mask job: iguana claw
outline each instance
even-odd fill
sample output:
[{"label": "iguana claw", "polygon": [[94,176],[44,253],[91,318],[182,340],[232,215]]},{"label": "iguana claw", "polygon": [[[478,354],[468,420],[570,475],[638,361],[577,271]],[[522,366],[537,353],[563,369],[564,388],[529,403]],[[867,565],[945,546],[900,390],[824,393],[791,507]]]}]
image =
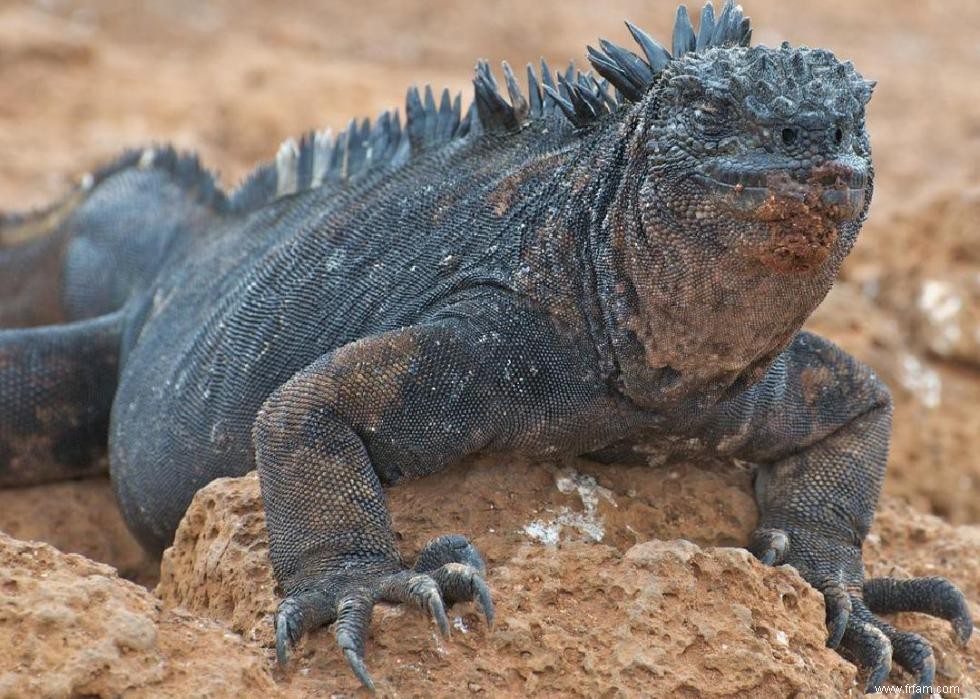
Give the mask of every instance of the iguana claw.
[{"label": "iguana claw", "polygon": [[423,549],[414,568],[385,573],[366,573],[362,575],[325,576],[315,591],[299,592],[282,600],[276,616],[276,652],[280,665],[287,663],[288,651],[305,633],[326,623],[334,622],[335,638],[353,672],[364,686],[373,691],[375,686],[364,662],[365,642],[375,602],[410,603],[424,611],[433,619],[444,637],[450,637],[451,628],[445,607],[456,602],[473,601],[478,603],[488,623],[492,628],[494,611],[489,589],[484,579],[485,567],[475,548],[462,536],[436,538]]},{"label": "iguana claw", "polygon": [[[821,590],[824,596],[828,631],[827,644],[869,671],[866,692],[876,692],[885,681],[894,661],[914,675],[918,686],[924,688],[932,685],[935,677],[935,659],[929,642],[918,634],[899,630],[876,615],[897,612],[919,612],[950,620],[959,641],[965,643],[972,633],[972,619],[964,596],[950,581],[937,577],[905,579],[879,578],[861,581],[860,551],[844,545],[836,544],[810,532],[760,528],[752,537],[750,548],[765,564],[784,560],[798,569],[805,578]],[[837,575],[820,578],[814,572],[818,567],[826,571],[837,570]]]},{"label": "iguana claw", "polygon": [[826,621],[829,631],[829,635],[826,642],[827,647],[835,649],[839,646],[847,628],[852,610],[852,602],[850,596],[841,584],[833,583],[826,586],[822,591],[825,599]]},{"label": "iguana claw", "polygon": [[276,653],[278,663],[282,668],[287,665],[289,648],[299,639],[296,630],[296,612],[291,609],[291,600],[284,600],[276,614],[275,621]]},{"label": "iguana claw", "polygon": [[368,673],[362,657],[353,649],[344,649],[344,654],[351,669],[364,686],[371,691],[375,691],[375,687],[373,681]]}]

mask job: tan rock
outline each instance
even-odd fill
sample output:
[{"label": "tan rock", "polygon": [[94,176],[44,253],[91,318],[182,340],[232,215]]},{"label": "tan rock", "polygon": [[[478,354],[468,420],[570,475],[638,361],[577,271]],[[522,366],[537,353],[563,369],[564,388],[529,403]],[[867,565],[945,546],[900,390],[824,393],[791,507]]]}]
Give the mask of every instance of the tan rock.
[{"label": "tan rock", "polygon": [[[492,633],[469,604],[450,609],[455,634],[448,641],[437,638],[433,624],[414,611],[379,605],[368,644],[369,662],[383,694],[447,696],[461,690],[498,695],[563,695],[836,696],[855,692],[853,667],[824,647],[822,599],[789,568],[765,569],[741,549],[704,546],[678,539],[688,529],[710,532],[710,539],[737,540],[752,528],[755,513],[735,496],[747,474],[718,464],[645,469],[572,460],[560,464],[482,459],[390,491],[396,526],[409,554],[433,533],[457,531],[470,534],[488,555],[499,620]],[[158,591],[166,608],[140,587],[119,579],[111,568],[37,544],[0,539],[0,696],[304,696],[357,691],[328,629],[316,632],[297,649],[291,667],[271,682],[271,613],[277,603],[255,474],[213,482],[197,496],[165,558]],[[878,575],[946,575],[959,582],[975,606],[980,596],[980,528],[953,527],[932,516],[914,514],[896,500],[886,499],[866,548],[870,573]],[[938,682],[960,686],[963,697],[977,694],[977,641],[965,650],[955,646],[947,623],[908,613],[895,622],[928,636],[937,651]],[[560,526],[555,544],[543,544],[525,528],[532,521],[554,522],[565,512],[588,518],[603,531],[598,541],[575,526]],[[903,684],[911,680],[896,669],[891,681]],[[660,499],[667,515],[649,517]],[[529,496],[517,498],[519,484],[527,485]],[[228,628],[244,632],[244,642]]]},{"label": "tan rock", "polygon": [[279,691],[268,672],[265,654],[258,646],[247,644],[220,622],[194,617],[182,611],[164,611],[159,601],[139,585],[120,579],[114,569],[73,554],[63,554],[47,544],[21,542],[0,533],[0,698],[123,697],[182,698],[186,697],[279,696]]},{"label": "tan rock", "polygon": [[[603,529],[601,540],[623,550],[652,538],[685,537],[703,545],[733,545],[746,541],[757,516],[751,495],[749,473],[723,464],[709,464],[701,468],[684,462],[664,469],[601,465],[575,458],[558,464],[513,458],[504,466],[499,459],[479,458],[424,479],[388,490],[394,524],[407,557],[440,533],[459,532],[471,538],[491,568],[510,559],[516,546],[537,540],[533,524],[557,529],[561,541],[593,541],[592,535],[573,525],[559,526],[564,513],[580,514],[579,522],[588,521],[581,495],[563,486],[570,479],[592,479],[606,494],[598,498],[590,517]],[[269,565],[264,518],[258,498],[258,482],[254,472],[241,479],[218,479],[197,494],[175,537],[175,544],[164,553],[157,593],[168,606],[182,604],[196,612],[229,621],[243,636],[271,644],[274,582]]]},{"label": "tan rock", "polygon": [[[755,511],[718,507],[728,490],[721,470],[682,465],[685,481],[702,482],[687,493],[674,470],[634,468],[572,460],[559,466],[514,460],[505,465],[486,458],[389,491],[394,519],[409,556],[431,535],[453,531],[469,535],[488,555],[489,581],[496,596],[498,624],[491,634],[470,604],[449,610],[456,631],[449,641],[438,639],[433,624],[413,610],[378,606],[367,649],[369,665],[383,693],[446,696],[463,686],[497,694],[646,695],[759,696],[835,696],[855,691],[854,668],[826,648],[822,598],[790,568],[763,568],[743,549],[708,547],[677,539],[691,525],[711,528],[713,538],[737,539],[751,530]],[[276,604],[255,474],[216,482],[199,493],[180,529],[175,546],[166,553],[158,592],[167,605],[182,604],[195,613],[228,621],[247,637],[271,645],[271,612]],[[975,604],[980,597],[980,544],[976,527],[951,527],[935,517],[914,514],[896,500],[886,500],[867,548],[872,574],[946,575],[959,582]],[[327,629],[302,642],[281,682],[286,692],[348,692],[357,689]],[[900,615],[899,625],[922,632],[935,644],[940,680],[976,692],[977,641],[965,651],[953,643],[948,623],[918,615]],[[559,526],[556,543],[544,544],[526,526],[530,521],[556,522],[562,513],[590,514],[590,490],[569,496],[568,482],[589,484],[590,473],[601,492],[590,516],[604,532],[599,542],[575,526]],[[635,526],[652,505],[635,502],[672,489],[666,508],[675,514],[639,536]],[[529,484],[530,497],[510,500],[506,493],[519,483]],[[891,679],[901,685],[912,680],[896,669]],[[464,488],[491,480],[498,490]],[[651,534],[671,540],[635,542]],[[487,508],[487,498],[510,504]],[[623,483],[633,483],[629,493],[619,492]]]},{"label": "tan rock", "polygon": [[176,535],[174,545],[165,551],[160,568],[160,582],[155,591],[167,606],[181,605],[203,616],[226,621],[247,639],[257,639],[269,646],[273,641],[273,614],[276,608],[275,584],[268,556],[268,544],[264,513],[258,500],[258,483],[254,473],[239,479],[224,478],[215,481],[197,494]]}]

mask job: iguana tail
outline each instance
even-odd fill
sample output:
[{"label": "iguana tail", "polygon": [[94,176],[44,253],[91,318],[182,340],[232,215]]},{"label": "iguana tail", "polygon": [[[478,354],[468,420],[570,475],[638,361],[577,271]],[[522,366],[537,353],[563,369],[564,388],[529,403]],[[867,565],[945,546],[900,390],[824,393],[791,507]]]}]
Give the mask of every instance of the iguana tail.
[{"label": "iguana tail", "polygon": [[0,214],[0,327],[21,327],[45,325],[104,315],[123,306],[135,291],[150,284],[177,239],[186,238],[207,227],[200,225],[205,217],[224,214],[229,205],[213,174],[204,169],[194,155],[180,154],[168,146],[126,152],[109,165],[84,176],[68,195],[51,207],[25,214]]},{"label": "iguana tail", "polygon": [[107,471],[107,441],[110,410],[118,378],[120,345],[124,324],[124,309],[112,314],[68,324],[31,328],[0,330],[0,487],[20,486],[92,475]]}]

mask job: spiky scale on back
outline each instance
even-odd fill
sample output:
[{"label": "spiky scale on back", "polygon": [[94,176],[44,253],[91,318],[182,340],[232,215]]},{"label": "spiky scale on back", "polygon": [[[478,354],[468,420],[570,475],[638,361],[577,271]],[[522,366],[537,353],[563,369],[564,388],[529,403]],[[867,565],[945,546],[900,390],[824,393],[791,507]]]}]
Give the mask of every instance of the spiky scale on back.
[{"label": "spiky scale on back", "polygon": [[655,41],[645,32],[627,20],[626,24],[635,41],[640,45],[643,50],[650,68],[653,74],[659,73],[667,64],[672,58],[671,54],[665,48]]},{"label": "spiky scale on back", "polygon": [[685,5],[680,5],[677,10],[674,28],[672,38],[672,54],[674,58],[679,58],[688,52],[692,52],[696,50],[696,36]]},{"label": "spiky scale on back", "polygon": [[349,126],[332,141],[328,166],[319,165],[328,160],[315,154],[328,150],[325,137],[319,144],[313,136],[300,140],[295,159],[289,146],[281,150],[274,164],[259,166],[231,196],[232,208],[240,212],[251,211],[279,196],[329,182],[339,184],[360,178],[372,172],[400,167],[411,156],[465,137],[477,137],[484,132],[517,132],[531,120],[558,118],[577,128],[585,128],[628,103],[638,103],[659,74],[673,61],[688,53],[702,53],[710,48],[748,44],[751,34],[749,20],[732,0],[727,0],[717,23],[710,1],[702,12],[697,42],[685,7],[679,7],[674,29],[673,54],[630,21],[625,24],[646,58],[604,39],[600,41],[601,50],[587,47],[589,61],[604,80],[576,71],[571,63],[564,72],[553,73],[545,62],[541,62],[541,82],[532,64],[527,66],[527,93],[526,97],[509,65],[503,63],[505,97],[487,61],[478,61],[474,81],[474,100],[465,116],[461,112],[459,94],[452,101],[444,89],[437,105],[430,85],[421,95],[417,87],[408,88],[405,105],[406,123],[402,130],[396,110],[383,112],[370,128],[367,121]]}]

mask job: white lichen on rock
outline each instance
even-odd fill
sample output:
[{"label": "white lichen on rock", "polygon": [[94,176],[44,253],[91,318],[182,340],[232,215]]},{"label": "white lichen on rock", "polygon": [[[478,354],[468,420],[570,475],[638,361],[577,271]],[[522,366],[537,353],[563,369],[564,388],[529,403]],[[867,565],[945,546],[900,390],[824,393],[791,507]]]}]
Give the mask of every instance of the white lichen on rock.
[{"label": "white lichen on rock", "polygon": [[523,528],[525,534],[546,545],[555,545],[559,542],[563,528],[572,529],[592,541],[602,541],[605,534],[605,527],[597,508],[601,497],[614,506],[615,502],[612,492],[598,485],[594,477],[579,473],[572,468],[558,472],[555,482],[557,489],[564,494],[578,493],[584,509],[581,513],[566,507],[559,508],[554,519],[546,521],[540,519],[532,521]]}]

